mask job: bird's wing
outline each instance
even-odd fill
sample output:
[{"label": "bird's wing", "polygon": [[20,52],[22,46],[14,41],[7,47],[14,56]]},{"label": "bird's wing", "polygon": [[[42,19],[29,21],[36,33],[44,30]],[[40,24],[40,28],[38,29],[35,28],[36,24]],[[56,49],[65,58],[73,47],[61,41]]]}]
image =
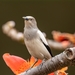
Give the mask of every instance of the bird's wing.
[{"label": "bird's wing", "polygon": [[47,45],[48,45],[48,44],[43,34],[39,29],[37,32],[41,40]]},{"label": "bird's wing", "polygon": [[52,57],[53,57],[53,55],[49,46],[48,45],[48,44],[43,34],[39,29],[38,32],[37,32],[39,36],[41,41],[44,45]]}]

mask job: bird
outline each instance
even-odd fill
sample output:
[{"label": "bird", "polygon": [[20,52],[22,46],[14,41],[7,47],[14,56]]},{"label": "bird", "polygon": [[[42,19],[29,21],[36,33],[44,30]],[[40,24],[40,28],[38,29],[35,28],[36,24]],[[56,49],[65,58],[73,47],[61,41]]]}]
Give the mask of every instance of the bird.
[{"label": "bird", "polygon": [[21,18],[25,19],[24,20],[24,26],[25,24],[24,29],[24,41],[28,51],[29,52],[31,56],[33,56],[36,60],[32,66],[32,67],[37,63],[38,59],[44,60],[45,61],[51,58],[52,56],[53,58],[53,55],[47,41],[43,34],[39,29],[37,26],[37,24],[36,19],[32,16],[26,16]]}]

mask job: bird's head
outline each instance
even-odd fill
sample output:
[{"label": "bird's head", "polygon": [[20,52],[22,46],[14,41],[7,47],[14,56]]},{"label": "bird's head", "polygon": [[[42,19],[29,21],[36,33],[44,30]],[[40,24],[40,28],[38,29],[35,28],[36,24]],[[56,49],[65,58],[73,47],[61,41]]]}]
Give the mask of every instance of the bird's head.
[{"label": "bird's head", "polygon": [[24,20],[24,22],[26,27],[37,27],[37,23],[34,17],[30,16],[26,16],[21,18],[25,19]]}]

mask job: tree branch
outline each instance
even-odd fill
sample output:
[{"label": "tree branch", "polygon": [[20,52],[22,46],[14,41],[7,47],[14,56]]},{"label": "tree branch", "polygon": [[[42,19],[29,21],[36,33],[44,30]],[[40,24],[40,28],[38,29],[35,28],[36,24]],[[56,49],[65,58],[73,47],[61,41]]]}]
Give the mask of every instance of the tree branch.
[{"label": "tree branch", "polygon": [[24,72],[18,75],[45,75],[60,69],[67,66],[75,65],[75,47],[71,48],[68,48],[63,52],[58,55],[57,55],[54,57],[41,64],[38,66],[31,69],[26,72]]},{"label": "tree branch", "polygon": [[[9,21],[3,25],[2,28],[3,33],[5,34],[12,39],[19,42],[24,44],[24,38],[23,33],[18,31],[18,30],[14,28],[15,26],[15,22],[13,21]],[[68,48],[66,47],[71,47],[71,44],[73,43],[67,44],[69,45],[64,45],[60,42],[55,41],[50,39],[47,39],[49,46],[53,49],[58,50],[62,50]],[[46,36],[46,34],[44,33],[45,38]]]}]

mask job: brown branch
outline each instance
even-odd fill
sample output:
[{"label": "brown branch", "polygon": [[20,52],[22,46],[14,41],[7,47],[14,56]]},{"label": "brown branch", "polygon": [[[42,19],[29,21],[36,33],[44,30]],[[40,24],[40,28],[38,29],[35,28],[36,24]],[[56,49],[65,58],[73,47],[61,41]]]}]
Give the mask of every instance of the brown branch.
[{"label": "brown branch", "polygon": [[66,49],[66,48],[71,46],[71,44],[67,45],[69,46],[64,46],[59,42],[57,42],[53,40],[47,39],[47,41],[51,49],[56,49],[54,50],[58,49],[56,50],[62,50]]},{"label": "brown branch", "polygon": [[3,33],[5,34],[13,40],[18,41],[22,43],[24,43],[24,37],[22,32],[20,32],[14,28],[15,26],[15,22],[13,21],[9,21],[3,25],[2,28]]},{"label": "brown branch", "polygon": [[54,57],[45,62],[38,66],[31,69],[26,72],[19,74],[20,75],[45,75],[60,69],[67,66],[75,65],[75,47],[73,48],[69,48],[65,50],[65,51],[58,55],[57,55]]},{"label": "brown branch", "polygon": [[[13,40],[17,41],[24,44],[24,38],[23,33],[18,31],[18,30],[14,28],[15,26],[15,22],[13,21],[9,21],[3,25],[2,28],[3,33],[5,34]],[[63,46],[62,43],[48,39],[47,39],[49,46],[53,49],[62,50],[66,48],[71,46],[71,44],[70,44],[67,46]],[[44,33],[45,38],[46,36],[46,34]]]}]

